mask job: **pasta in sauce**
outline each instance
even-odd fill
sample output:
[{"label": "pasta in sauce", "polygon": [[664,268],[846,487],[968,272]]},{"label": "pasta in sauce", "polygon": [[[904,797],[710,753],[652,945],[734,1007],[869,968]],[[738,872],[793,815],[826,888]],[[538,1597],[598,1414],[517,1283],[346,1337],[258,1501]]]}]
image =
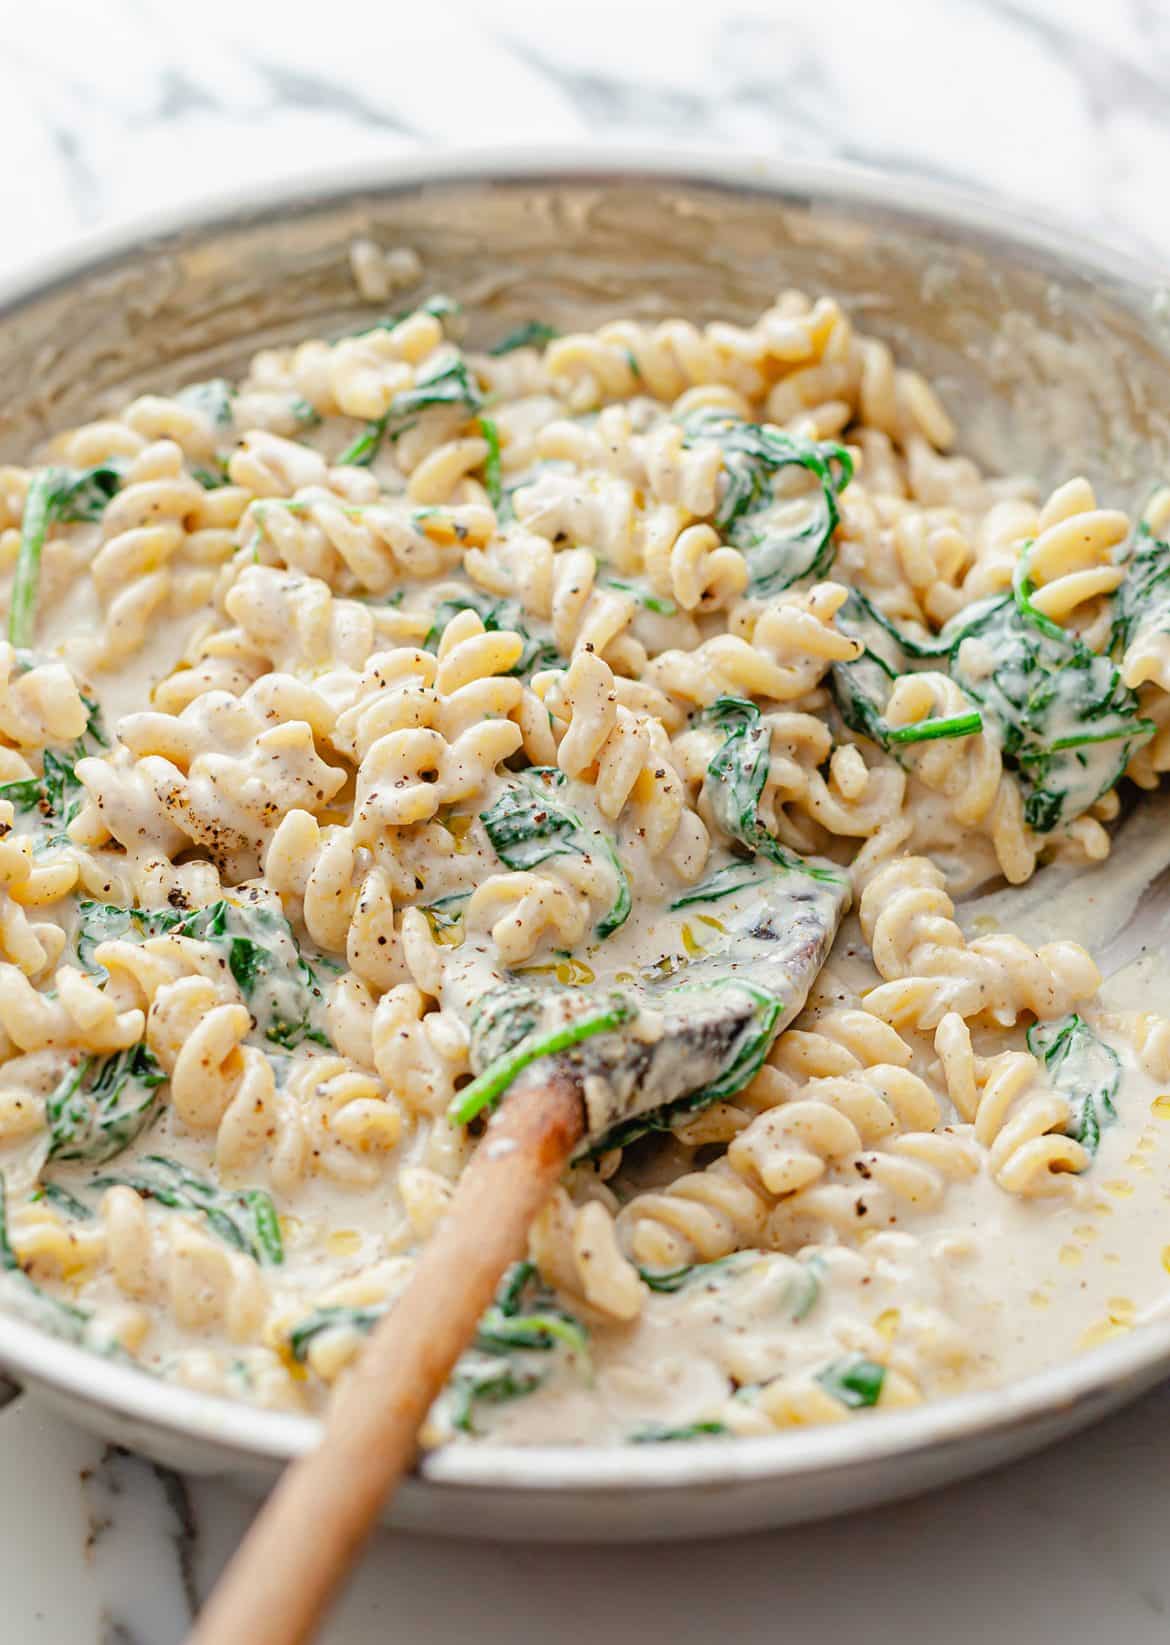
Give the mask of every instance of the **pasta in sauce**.
[{"label": "pasta in sauce", "polygon": [[[765,881],[786,887],[784,927],[809,972],[793,997],[751,995],[736,1043],[694,1074],[695,1098],[668,1106],[592,1077],[589,1146],[566,1175],[431,1417],[427,1437],[639,1443],[830,1422],[992,1383],[1131,1328],[1162,1296],[1170,1023],[1139,1009],[1142,967],[1109,996],[1085,947],[960,925],[955,900],[1054,862],[1105,860],[1124,788],[1154,789],[1170,758],[1170,493],[1156,495],[1136,525],[1075,478],[1044,499],[951,453],[956,431],[934,391],[829,300],[787,292],[753,325],[615,322],[577,336],[535,322],[482,353],[461,350],[459,311],[441,297],[347,337],[259,353],[241,383],[205,382],[58,436],[34,467],[0,469],[0,553],[10,641],[0,646],[0,1301],[52,1331],[190,1386],[275,1408],[316,1409],[399,1291],[477,1142],[484,1106],[548,1049],[554,1025],[601,1037],[633,1014],[629,992],[732,966],[761,931],[753,911]],[[828,965],[807,988],[850,901]]]}]

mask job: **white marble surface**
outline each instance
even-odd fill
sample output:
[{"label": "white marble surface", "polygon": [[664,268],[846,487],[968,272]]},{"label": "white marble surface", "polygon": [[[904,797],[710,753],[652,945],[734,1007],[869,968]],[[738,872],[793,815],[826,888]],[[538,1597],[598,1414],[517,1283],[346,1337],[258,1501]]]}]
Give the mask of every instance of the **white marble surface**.
[{"label": "white marble surface", "polygon": [[10,264],[68,240],[78,229],[230,186],[297,174],[317,165],[389,156],[420,144],[647,140],[725,145],[804,157],[836,156],[956,180],[1047,211],[1141,249],[1170,254],[1170,220],[1161,205],[1170,164],[1170,7],[1162,0],[676,0],[350,0],[347,6],[289,5],[287,0],[202,0],[190,7],[159,0],[10,0],[3,6],[4,94],[0,101],[0,148],[18,160],[0,174],[0,264]]},{"label": "white marble surface", "polygon": [[[186,7],[158,0],[9,0],[1,9],[5,86],[0,104],[0,273],[67,242],[81,229],[232,187],[436,143],[673,141],[858,160],[954,180],[1047,212],[1155,260],[1170,258],[1170,219],[1163,208],[1170,165],[1170,8],[1166,0],[704,0],[494,0],[488,5],[439,0],[294,6],[287,0],[203,0]],[[1170,1575],[1163,1549],[1170,1502],[1170,1389],[1076,1442],[974,1484],[845,1522],[692,1550],[539,1550],[380,1536],[326,1637],[328,1645],[407,1641],[613,1640],[897,1640],[899,1645],[1111,1641],[1135,1645],[1167,1639]],[[0,1416],[0,1640],[10,1645],[169,1645],[182,1637],[192,1606],[236,1541],[249,1507],[213,1483],[186,1481],[103,1447],[18,1401]]]},{"label": "white marble surface", "polygon": [[[525,1548],[380,1533],[323,1637],[323,1645],[517,1645],[669,1642],[674,1645],[800,1641],[802,1645],[1050,1645],[1164,1645],[1170,1625],[1170,1575],[1165,1556],[1170,1460],[1170,1390],[1161,1390],[1088,1436],[981,1480],[834,1523],[695,1547]],[[237,1542],[251,1507],[223,1487],[179,1477],[92,1441],[19,1402],[0,1419],[0,1635],[6,1645],[179,1645],[196,1602]]]}]

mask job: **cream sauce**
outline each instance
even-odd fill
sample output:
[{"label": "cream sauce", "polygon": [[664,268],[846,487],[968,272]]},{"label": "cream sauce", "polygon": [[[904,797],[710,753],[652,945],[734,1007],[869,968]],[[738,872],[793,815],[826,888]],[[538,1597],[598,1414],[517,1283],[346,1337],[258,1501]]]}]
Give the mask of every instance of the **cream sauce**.
[{"label": "cream sauce", "polygon": [[[933,1154],[889,1150],[840,1146],[821,1185],[852,1204],[847,1222],[782,1223],[797,1176],[773,1193],[725,1164],[757,1115],[739,1089],[814,989],[796,1032],[808,1038],[834,1006],[850,1010],[879,979],[855,917],[841,925],[825,977],[813,984],[846,906],[845,877],[754,865],[732,894],[702,896],[705,881],[741,865],[717,795],[681,779],[693,832],[671,852],[649,846],[646,825],[600,802],[601,775],[571,776],[547,794],[571,819],[557,852],[526,859],[536,874],[521,918],[514,885],[492,901],[507,864],[485,821],[525,780],[512,753],[411,824],[370,823],[389,792],[442,777],[428,767],[364,778],[369,749],[340,751],[336,717],[358,707],[369,654],[420,645],[445,601],[507,582],[507,565],[486,564],[493,540],[537,566],[483,636],[515,620],[550,669],[563,666],[598,573],[598,655],[612,642],[622,684],[667,694],[678,723],[731,686],[683,690],[680,675],[706,640],[733,637],[726,603],[690,613],[650,588],[637,563],[652,504],[655,529],[713,514],[711,451],[680,453],[667,407],[643,394],[643,368],[610,352],[605,367],[630,393],[619,434],[551,393],[539,359],[479,365],[485,381],[514,369],[518,388],[493,412],[504,432],[499,516],[425,533],[426,515],[490,513],[485,458],[458,454],[449,497],[381,527],[419,576],[382,562],[363,536],[362,509],[399,506],[433,451],[402,467],[386,441],[370,466],[327,469],[362,434],[385,369],[411,378],[413,344],[391,357],[357,339],[352,401],[303,416],[321,357],[267,358],[243,397],[262,424],[253,511],[235,523],[224,585],[239,593],[251,565],[292,579],[254,578],[253,634],[180,584],[115,667],[102,664],[114,607],[87,568],[103,553],[99,526],[78,526],[47,549],[36,655],[65,659],[114,732],[158,741],[137,763],[122,749],[109,761],[141,784],[124,803],[139,825],[128,842],[101,803],[86,847],[54,846],[60,861],[85,860],[82,890],[27,903],[94,988],[78,1009],[96,1035],[105,1002],[149,1016],[140,1033],[161,1062],[120,1100],[118,1123],[138,1099],[146,1121],[126,1145],[80,1162],[54,1143],[46,1120],[68,1079],[110,1049],[62,1033],[25,1046],[12,1026],[0,1103],[12,1260],[1,1280],[9,1306],[155,1373],[262,1404],[315,1408],[395,1296],[445,1207],[476,1134],[448,1122],[447,1104],[518,1042],[578,1023],[601,1001],[624,998],[624,1020],[570,1051],[587,1105],[591,1148],[568,1175],[570,1228],[537,1233],[534,1273],[493,1315],[432,1415],[430,1441],[486,1434],[527,1443],[652,1441],[679,1431],[750,1433],[1004,1382],[1107,1340],[1165,1309],[1170,1285],[1170,1101],[1134,1052],[1131,1015],[1165,1003],[1167,897],[1149,890],[1170,861],[1166,800],[1143,800],[1100,867],[1047,866],[1030,883],[974,899],[958,910],[969,937],[1010,930],[1032,943],[1081,939],[1113,974],[1082,1016],[1120,1060],[1116,1108],[1088,1165],[1041,1199],[1005,1192],[947,1094],[930,1034],[907,1030],[905,1068],[940,1104],[938,1139],[978,1166],[939,1184]],[[771,710],[794,787],[821,785],[821,816],[857,797],[823,751],[803,764],[782,740],[830,719],[809,632],[828,626],[802,609],[799,642],[772,666],[809,679]],[[905,849],[930,851],[958,889],[997,871],[990,836],[957,827],[953,791],[912,780]],[[179,668],[229,659],[241,670],[214,726],[134,723]],[[221,828],[231,804],[258,821],[233,862],[187,829],[159,786],[164,757],[175,797],[197,759]],[[717,1082],[738,1069],[714,1107],[642,1139],[611,1133]],[[761,511],[760,530],[803,530],[821,497],[802,472]],[[226,772],[260,738],[283,734],[319,714],[299,761],[255,763],[230,790]],[[279,887],[256,874],[282,815],[309,814],[306,843]],[[439,408],[433,449],[483,444],[483,421]],[[527,991],[523,1031],[501,1029],[483,1004],[503,988]],[[241,731],[240,703],[255,678],[289,694]],[[356,937],[372,866],[395,917]],[[558,752],[549,702],[527,688],[528,737]],[[53,1011],[77,981],[44,966],[30,1010]],[[743,599],[734,618],[759,664],[768,609]],[[889,817],[823,834],[841,862]],[[826,1075],[818,1068],[760,1112],[788,1116]],[[325,941],[329,895],[352,900],[340,943]],[[142,918],[99,930],[92,902],[136,907]],[[569,588],[554,585],[569,543],[590,547]],[[637,1218],[652,1224],[645,1249],[692,1252],[676,1265],[643,1260]],[[980,1037],[981,1056],[1024,1047],[1021,1029]],[[638,793],[651,786],[660,747],[682,757],[663,723]],[[316,873],[330,848],[351,852],[336,884]],[[227,461],[237,429],[192,435]],[[365,584],[312,515],[317,508],[368,575]],[[25,812],[12,832],[42,848],[40,819]],[[438,710],[418,684],[415,729]],[[904,1069],[877,1061],[879,1096]],[[441,342],[430,365],[448,369],[457,356]],[[787,1170],[808,1166],[795,1132]],[[993,664],[972,642],[968,673]],[[191,915],[223,904],[217,928]],[[470,727],[508,717],[487,706]],[[4,988],[25,986],[8,959]]]}]

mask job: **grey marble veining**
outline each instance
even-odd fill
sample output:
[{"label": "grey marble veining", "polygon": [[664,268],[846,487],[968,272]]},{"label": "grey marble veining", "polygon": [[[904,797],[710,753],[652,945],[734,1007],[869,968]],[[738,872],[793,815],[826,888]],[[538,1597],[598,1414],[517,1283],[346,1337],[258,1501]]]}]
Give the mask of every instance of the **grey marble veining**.
[{"label": "grey marble veining", "polygon": [[351,5],[338,23],[331,8],[204,0],[193,28],[188,13],[157,0],[52,0],[9,14],[0,137],[23,162],[0,178],[4,228],[0,268],[66,242],[81,227],[131,218],[135,212],[325,165],[389,155],[420,144],[650,140],[856,160],[964,184],[1049,213],[1158,258],[1170,256],[1170,225],[1159,205],[1170,160],[1170,12],[1162,0],[904,0],[881,7],[864,0],[745,0],[702,5],[671,0],[551,4],[539,0],[499,0],[488,8],[459,0]]},{"label": "grey marble veining", "polygon": [[[1165,1560],[1165,1483],[1170,1465],[1170,1394],[1163,1389],[1080,1440],[981,1480],[835,1523],[693,1548],[523,1548],[379,1534],[323,1637],[323,1645],[447,1645],[474,1639],[482,1645],[514,1645],[517,1638],[577,1645],[602,1637],[615,1642],[797,1639],[815,1645],[865,1638],[892,1645],[1049,1645],[1096,1645],[1104,1637],[1125,1645],[1164,1645],[1170,1612],[1170,1579]],[[179,1645],[190,1622],[192,1600],[204,1594],[246,1526],[253,1506],[213,1482],[186,1480],[91,1441],[34,1411],[16,1408],[0,1420],[0,1586],[4,1645]]]},{"label": "grey marble veining", "polygon": [[[961,184],[1063,220],[1156,262],[1170,263],[1170,219],[1163,206],[1170,167],[1170,7],[1165,0],[710,0],[571,0],[425,1],[302,7],[275,0],[204,0],[195,8],[148,0],[10,0],[4,12],[0,145],[13,162],[0,169],[0,276],[69,242],[79,231],[227,190],[435,144],[660,142],[856,161]],[[325,1637],[328,1645],[467,1640],[621,1641],[798,1638],[816,1645],[863,1637],[909,1645],[1048,1641],[1163,1645],[1170,1594],[1164,1547],[1170,1452],[1170,1393],[1163,1391],[1077,1442],[973,1484],[851,1521],[695,1550],[520,1550],[381,1535]],[[213,1482],[185,1479],[101,1445],[18,1400],[0,1414],[0,1640],[3,1645],[173,1645],[245,1526],[252,1506]]]},{"label": "grey marble veining", "polygon": [[103,1645],[147,1645],[169,1637],[178,1638],[193,1619],[201,1599],[196,1570],[198,1527],[187,1482],[170,1470],[108,1446],[98,1447],[96,1460],[78,1473],[87,1526],[84,1552],[94,1576],[99,1602],[99,1639]]}]

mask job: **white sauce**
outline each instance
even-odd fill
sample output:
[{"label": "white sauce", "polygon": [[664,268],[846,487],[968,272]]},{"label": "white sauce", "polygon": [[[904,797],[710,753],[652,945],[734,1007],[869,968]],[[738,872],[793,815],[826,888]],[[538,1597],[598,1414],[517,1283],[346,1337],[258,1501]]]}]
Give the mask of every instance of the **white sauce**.
[{"label": "white sauce", "polygon": [[[401,432],[422,442],[413,464],[384,444],[371,466],[324,467],[361,435],[389,373],[405,387],[459,361],[428,316],[350,344],[349,376],[328,373],[340,354],[262,357],[243,396],[260,428],[248,448],[171,407],[182,463],[158,471],[181,487],[208,458],[232,459],[258,504],[226,527],[230,560],[183,563],[140,643],[115,668],[99,666],[115,608],[94,566],[110,548],[96,524],[56,533],[46,550],[37,653],[66,660],[128,745],[111,759],[90,748],[96,814],[81,819],[85,882],[62,895],[6,899],[3,989],[49,1017],[84,990],[72,1028],[21,1039],[13,1017],[0,1096],[0,1152],[14,1256],[3,1282],[8,1305],[167,1377],[262,1404],[315,1408],[402,1286],[475,1143],[445,1112],[466,1081],[526,1038],[577,1022],[583,1005],[624,993],[627,1019],[572,1050],[596,1151],[579,1161],[533,1237],[537,1272],[493,1313],[433,1416],[429,1440],[489,1433],[507,1441],[616,1443],[689,1429],[754,1433],[1004,1382],[1130,1330],[1167,1307],[1170,1254],[1170,1100],[1136,1055],[1133,1015],[1165,1004],[1168,897],[1149,889],[1170,862],[1169,801],[1144,799],[1100,867],[1046,866],[1029,883],[966,902],[957,915],[969,940],[1009,930],[1033,945],[1079,939],[1110,973],[1104,993],[1077,1009],[1119,1060],[1121,1083],[1095,1153],[1043,1198],[1007,1192],[948,1097],[931,1032],[905,1029],[904,1054],[852,1060],[846,1033],[829,1068],[799,1060],[823,1024],[880,982],[855,914],[842,926],[825,976],[814,978],[845,907],[842,885],[779,872],[715,901],[686,901],[697,880],[737,863],[701,774],[719,741],[696,710],[734,687],[685,684],[706,641],[750,635],[749,656],[799,680],[770,706],[775,765],[847,821],[834,830],[791,802],[797,823],[842,865],[891,818],[851,827],[849,807],[902,770],[836,728],[821,750],[814,740],[831,718],[819,651],[837,609],[814,591],[752,606],[741,579],[724,600],[631,596],[649,518],[713,516],[699,461],[648,389],[676,366],[607,342],[613,404],[595,421],[530,358],[492,411],[504,426],[503,475],[520,528],[488,508],[482,422],[441,407]],[[580,834],[551,870],[538,856],[522,914],[487,895],[506,867],[482,820],[517,783],[517,746],[459,788],[475,755],[450,778],[454,800],[402,822],[393,808],[405,788],[448,780],[440,765],[463,732],[528,716],[526,736],[564,762],[563,684],[497,711],[508,668],[469,668],[464,687],[489,693],[441,736],[444,754],[377,768],[360,721],[392,701],[393,661],[414,652],[413,729],[444,709],[416,651],[444,599],[506,585],[526,639],[566,656],[589,612],[623,687],[669,702],[677,724],[656,720],[627,795],[601,804],[602,776],[591,759],[549,796],[575,813]],[[115,997],[168,1077],[142,1133],[101,1160],[51,1157],[46,1114],[72,1073],[106,1057],[102,1011]],[[924,762],[912,777],[900,850],[929,852],[959,888],[998,873],[990,831],[957,826],[954,785],[928,781]],[[753,1041],[747,984],[768,990],[779,1031],[813,1001],[756,1083],[620,1152],[606,1134],[718,1080]],[[213,718],[142,715],[185,665],[239,670]],[[668,759],[679,763],[689,833],[650,848],[646,800]],[[767,1115],[793,1125],[778,1186],[727,1163]],[[476,1013],[504,983],[540,994],[524,1030],[483,1047]],[[836,572],[873,595],[893,556],[850,522]],[[24,910],[69,938],[62,962],[22,971],[13,946]],[[81,901],[136,907],[155,921],[109,929],[108,978]],[[763,512],[761,530],[814,520],[818,495],[804,476]],[[799,1129],[819,1090],[857,1078],[863,1093],[835,1091],[836,1142]],[[1024,1048],[1024,1022],[974,1036],[980,1058]],[[408,482],[429,501],[365,536],[362,509],[403,510]],[[994,677],[995,648],[971,638],[962,661],[973,683]],[[267,856],[289,816],[309,819],[283,871]],[[476,448],[451,479],[417,476],[461,440]],[[240,720],[255,680],[280,694],[251,725]],[[1080,783],[1089,802],[1112,755],[1095,751]],[[947,1180],[931,1141],[977,1163]],[[45,853],[40,818],[24,813],[12,832]],[[279,1214],[280,1262],[250,1194]],[[140,519],[144,577],[162,501]],[[617,689],[607,663],[590,707],[600,717]],[[222,930],[181,923],[223,900]],[[722,1002],[741,1014],[733,1040],[718,1039]],[[772,317],[800,361],[791,333],[808,309]],[[804,624],[793,643],[763,631],[788,619]],[[303,412],[313,389],[327,412],[319,430]],[[330,942],[330,898],[351,900]],[[765,801],[791,827],[783,785]],[[412,579],[384,546],[426,565]],[[385,673],[363,698],[371,654]]]}]

